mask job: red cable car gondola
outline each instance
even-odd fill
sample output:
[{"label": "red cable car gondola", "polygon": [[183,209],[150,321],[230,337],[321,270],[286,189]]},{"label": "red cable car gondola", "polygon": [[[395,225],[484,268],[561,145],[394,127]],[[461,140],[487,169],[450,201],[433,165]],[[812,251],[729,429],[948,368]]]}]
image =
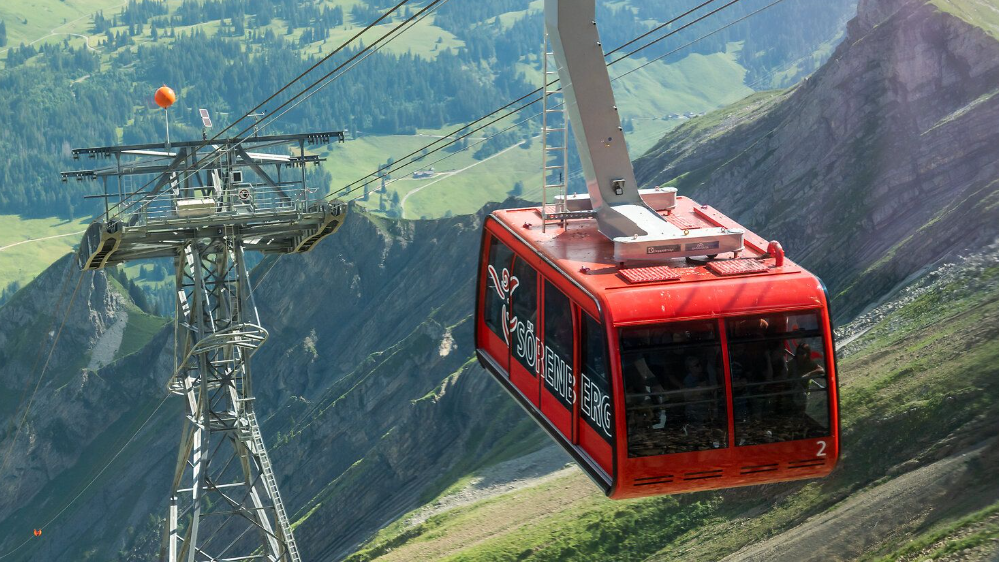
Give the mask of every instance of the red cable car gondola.
[{"label": "red cable car gondola", "polygon": [[573,0],[572,5],[546,0],[546,20],[569,109],[590,195],[562,198],[555,214],[546,207],[495,211],[485,221],[478,274],[475,335],[479,361],[576,461],[608,496],[615,499],[730,487],[824,476],[833,470],[839,455],[839,429],[834,351],[827,296],[820,280],[784,257],[779,244],[764,241],[717,211],[675,194],[675,189],[638,191],[623,142],[616,134],[619,123],[613,98],[593,19],[594,0]]}]

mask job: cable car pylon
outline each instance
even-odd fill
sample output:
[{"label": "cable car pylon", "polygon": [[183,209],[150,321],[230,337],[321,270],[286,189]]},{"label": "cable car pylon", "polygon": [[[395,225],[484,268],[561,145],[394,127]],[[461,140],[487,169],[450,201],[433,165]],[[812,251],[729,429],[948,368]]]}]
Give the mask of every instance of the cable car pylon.
[{"label": "cable car pylon", "polygon": [[[249,250],[271,254],[306,253],[341,226],[347,209],[341,203],[327,201],[306,183],[306,165],[319,165],[325,159],[305,153],[305,144],[322,145],[345,140],[342,131],[221,139],[207,146],[201,141],[75,149],[74,157],[113,159],[114,165],[62,173],[63,180],[100,180],[104,192],[89,197],[105,200],[105,213],[85,233],[76,258],[82,270],[95,270],[140,259],[170,258],[174,261],[176,290],[175,369],[167,388],[185,399],[184,421],[159,559],[169,562],[265,560],[276,562],[301,561],[255,411],[250,359],[269,336],[260,320],[250,282],[245,252]],[[125,178],[150,175],[155,179],[135,193],[125,189]],[[272,148],[292,146],[298,151],[275,152]],[[200,150],[212,153],[210,159],[198,159]],[[116,180],[117,190],[108,190],[108,180]]]}]

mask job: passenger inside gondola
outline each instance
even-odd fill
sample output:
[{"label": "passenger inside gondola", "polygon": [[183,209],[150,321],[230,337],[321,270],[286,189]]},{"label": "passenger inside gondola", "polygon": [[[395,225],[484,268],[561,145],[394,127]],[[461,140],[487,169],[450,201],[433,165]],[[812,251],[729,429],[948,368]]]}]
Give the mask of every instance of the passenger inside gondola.
[{"label": "passenger inside gondola", "polygon": [[723,370],[720,363],[721,351],[712,321],[622,330],[622,365],[627,393],[626,400],[629,457],[639,457],[719,448],[727,445],[727,424],[724,387],[721,383]]},{"label": "passenger inside gondola", "polygon": [[775,315],[766,317],[728,321],[730,365],[732,376],[737,445],[751,445],[824,436],[828,435],[829,419],[825,374],[821,354],[812,351],[813,347],[823,349],[817,314]]}]

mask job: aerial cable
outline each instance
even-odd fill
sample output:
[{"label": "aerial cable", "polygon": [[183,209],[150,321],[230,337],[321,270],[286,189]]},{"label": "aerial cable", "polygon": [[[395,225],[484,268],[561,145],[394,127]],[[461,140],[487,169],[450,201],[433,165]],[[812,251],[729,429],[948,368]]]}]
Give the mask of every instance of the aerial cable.
[{"label": "aerial cable", "polygon": [[[306,95],[277,115],[268,115],[264,120],[271,119],[259,128],[265,128],[277,121],[286,114],[299,106],[334,81],[348,72],[368,58],[382,49],[400,36],[414,27],[424,19],[430,16],[433,11],[448,3],[451,0],[437,0],[438,4],[422,15],[418,19],[412,20],[408,20],[388,33],[382,39],[394,34],[393,36],[373,50],[369,50],[360,59],[355,61],[346,68],[341,73],[331,77],[327,81],[325,76],[321,83]],[[404,29],[400,29],[405,25],[409,25]]]},{"label": "aerial cable", "polygon": [[[386,173],[384,169],[377,170],[345,186],[340,190],[345,195],[357,190],[354,186],[360,183],[370,183],[369,178],[379,177],[383,174],[392,172],[415,162],[402,162],[430,148],[464,130],[507,109],[513,105],[541,92],[543,88],[553,85],[559,81],[556,79],[535,90],[472,122],[456,129],[441,139],[435,141],[400,158],[398,162],[402,163]],[[701,21],[743,0],[730,0],[730,2],[654,40],[639,47],[609,63],[608,67],[627,58],[665,39],[675,35],[692,25]],[[689,14],[710,2],[706,2],[700,6],[673,18],[663,24],[659,28],[675,23]],[[539,98],[504,115],[499,120],[519,111],[530,105],[539,102]],[[439,148],[445,148],[465,138],[467,134]],[[610,52],[620,51],[625,45],[633,44],[634,40]],[[475,132],[485,127],[480,127],[471,132]]]},{"label": "aerial cable", "polygon": [[[410,18],[404,24],[409,26],[404,29],[400,29],[404,26],[398,26],[385,36],[394,35],[373,50],[368,50],[364,56],[335,76],[331,77],[303,98],[290,107],[286,108],[282,113],[270,116],[271,120],[258,127],[265,128],[271,125],[287,113],[316,94],[317,92],[345,74],[366,59],[386,46],[426,18],[430,16],[433,11],[448,3],[451,0],[438,0],[439,3],[428,11],[422,11],[417,19]],[[284,254],[281,254],[271,263],[261,276],[251,288],[251,292],[257,289]]]},{"label": "aerial cable", "polygon": [[[733,26],[784,1],[785,0],[774,0],[773,2],[731,22],[715,30],[701,36],[671,51],[649,60],[641,65],[622,74],[614,78],[613,82],[673,54],[698,42]],[[734,0],[729,4],[719,9],[722,9],[740,0]]]},{"label": "aerial cable", "polygon": [[[400,158],[400,162],[424,151],[447,139],[451,138],[458,133],[487,119],[532,96],[541,92],[542,88],[537,89],[528,93],[489,113],[457,129],[437,140]],[[343,187],[342,189],[348,189],[360,183],[373,176],[378,176],[383,170],[378,170],[367,175]],[[516,109],[504,116],[505,117],[522,109],[527,106],[540,101],[540,98]],[[554,80],[545,85],[548,86],[555,84],[558,80]],[[461,137],[456,140],[462,140],[465,137]],[[447,147],[454,142],[446,144]]]},{"label": "aerial cable", "polygon": [[[383,42],[387,43],[399,35],[393,35],[407,30],[406,26],[422,20],[428,12],[432,11],[449,0],[434,0],[419,11],[408,18],[370,45],[359,51],[346,61],[314,82],[272,111],[280,111],[327,79],[334,80],[342,76],[356,65],[355,61],[362,57],[366,58],[372,49],[379,50]],[[190,173],[185,179],[189,178],[202,170],[221,150],[215,149],[193,165],[198,168]],[[153,199],[145,202],[141,199],[133,202],[127,207],[121,210],[115,210],[116,214],[122,215],[137,204],[147,204],[157,198]],[[260,130],[260,125],[255,123],[235,135],[237,139],[251,130]],[[155,178],[145,184],[138,192],[141,192],[155,181]],[[250,137],[245,137],[232,146],[239,146]],[[336,76],[332,76],[344,68],[348,67],[343,72]],[[282,112],[279,116],[283,115],[292,108]],[[319,87],[324,87],[328,82]]]},{"label": "aerial cable", "polygon": [[[683,45],[676,48],[618,76],[612,78],[612,82],[616,81],[651,64],[687,48],[707,38],[746,20],[784,1],[785,0],[774,0],[773,2],[733,21],[721,27],[690,41]],[[631,53],[632,54],[641,50],[678,32],[692,24],[700,21],[713,14],[741,0],[734,0],[728,4],[691,22],[683,27],[673,31],[668,35],[647,44]],[[536,113],[525,119],[518,122],[512,126],[502,130],[471,146],[475,146],[491,139],[531,119],[540,115],[540,113]],[[425,156],[412,161],[404,163],[388,170],[381,170],[377,173],[390,174],[398,170],[423,160]],[[466,148],[432,162],[431,165],[435,164],[466,150]],[[534,101],[506,114],[504,118],[516,113],[539,100]],[[464,135],[440,148],[446,148],[463,139]],[[355,201],[364,195],[354,196],[350,201]],[[342,195],[346,195],[358,189],[354,188]],[[393,183],[399,180],[391,180],[389,184]],[[564,105],[560,103],[555,108]],[[481,129],[476,129],[473,133]]]},{"label": "aerial cable", "polygon": [[[54,308],[55,313],[52,316],[51,320],[44,333],[45,335],[36,355],[29,374],[34,375],[36,372],[41,361],[42,356],[45,347],[45,343],[48,339],[48,334],[52,333],[58,318],[61,307],[70,278],[71,279],[73,271],[72,264],[69,264],[60,286],[59,295]],[[23,404],[31,385],[32,378],[29,376],[17,406],[14,411],[14,418],[17,414]],[[7,461],[11,449],[9,447],[8,450],[4,455],[2,463],[0,463],[0,475],[2,475],[7,465]],[[21,428],[18,426],[14,434],[15,441]]]},{"label": "aerial cable", "polygon": [[[432,166],[453,157],[474,147],[484,143],[502,134],[520,126],[541,114],[536,113],[509,126],[466,147],[438,159],[425,165]],[[525,108],[541,100],[535,100],[508,114],[501,119],[505,118],[520,111]],[[400,180],[398,179],[387,181],[385,185],[390,185]],[[349,201],[354,201],[364,196],[362,194],[354,197]],[[407,165],[424,161],[422,158],[406,164]],[[363,186],[358,186],[343,195],[347,195]],[[457,142],[467,137],[463,136],[454,142]],[[468,133],[473,134],[480,129]],[[428,156],[433,153],[427,153]],[[441,149],[433,151],[436,152]],[[446,145],[450,146],[451,144]]]},{"label": "aerial cable", "polygon": [[331,58],[343,50],[369,30],[379,24],[410,1],[411,0],[401,0],[400,2],[370,23],[364,28],[314,64],[309,68],[301,73],[294,79],[286,84],[277,91],[214,136],[209,142],[219,139],[224,133],[241,121],[254,113]]},{"label": "aerial cable", "polygon": [[651,29],[647,32],[604,54],[605,58],[615,53],[620,51],[652,34],[670,25],[676,21],[716,1],[717,0],[708,0],[706,1],[675,18]]},{"label": "aerial cable", "polygon": [[694,24],[699,22],[743,0],[729,0],[731,1],[681,26],[676,29],[633,50],[610,62],[607,66],[611,66],[623,60],[628,58],[641,51],[670,37]]},{"label": "aerial cable", "polygon": [[[331,58],[346,48],[365,33],[379,24],[411,0],[402,0],[373,21],[360,31],[344,42],[332,51],[273,94],[226,127],[210,139],[204,141],[198,148],[199,150],[220,139],[223,134],[258,110]],[[237,137],[253,128],[256,124],[240,132]],[[138,191],[143,190],[151,184],[153,179]],[[359,52],[363,52],[372,47],[370,46]],[[118,203],[115,207],[120,206],[124,201]]]},{"label": "aerial cable", "polygon": [[[409,162],[402,163],[390,169],[381,169],[366,177],[373,175],[381,176],[386,175],[417,162],[421,161],[429,155],[434,154],[451,146],[461,141],[479,131],[507,118],[532,105],[541,101],[541,98],[528,102],[513,110],[471,130],[449,142],[428,152],[417,159]],[[370,180],[361,185],[357,185],[359,180],[341,189],[341,195],[345,196],[371,183]],[[421,149],[415,152],[420,153],[436,143],[432,143]],[[356,185],[353,189],[348,189],[351,185]],[[527,96],[537,93],[533,92]],[[495,114],[494,111],[490,116]]]}]

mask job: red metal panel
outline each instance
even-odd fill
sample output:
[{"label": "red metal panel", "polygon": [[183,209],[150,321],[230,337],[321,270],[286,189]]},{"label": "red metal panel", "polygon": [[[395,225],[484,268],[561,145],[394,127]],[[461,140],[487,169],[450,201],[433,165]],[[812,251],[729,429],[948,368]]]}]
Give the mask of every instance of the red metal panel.
[{"label": "red metal panel", "polygon": [[585,423],[579,423],[579,447],[583,451],[601,467],[608,474],[614,474],[614,462],[612,445],[609,443],[589,425]]},{"label": "red metal panel", "polygon": [[625,459],[619,470],[611,498],[620,499],[698,491],[821,477],[829,474],[835,466],[836,458],[832,452],[838,441],[834,437],[793,441],[745,447],[740,447],[630,459]]},{"label": "red metal panel", "polygon": [[559,432],[569,440],[572,441],[572,413],[546,388],[542,385],[540,400],[540,408],[542,413]]}]

